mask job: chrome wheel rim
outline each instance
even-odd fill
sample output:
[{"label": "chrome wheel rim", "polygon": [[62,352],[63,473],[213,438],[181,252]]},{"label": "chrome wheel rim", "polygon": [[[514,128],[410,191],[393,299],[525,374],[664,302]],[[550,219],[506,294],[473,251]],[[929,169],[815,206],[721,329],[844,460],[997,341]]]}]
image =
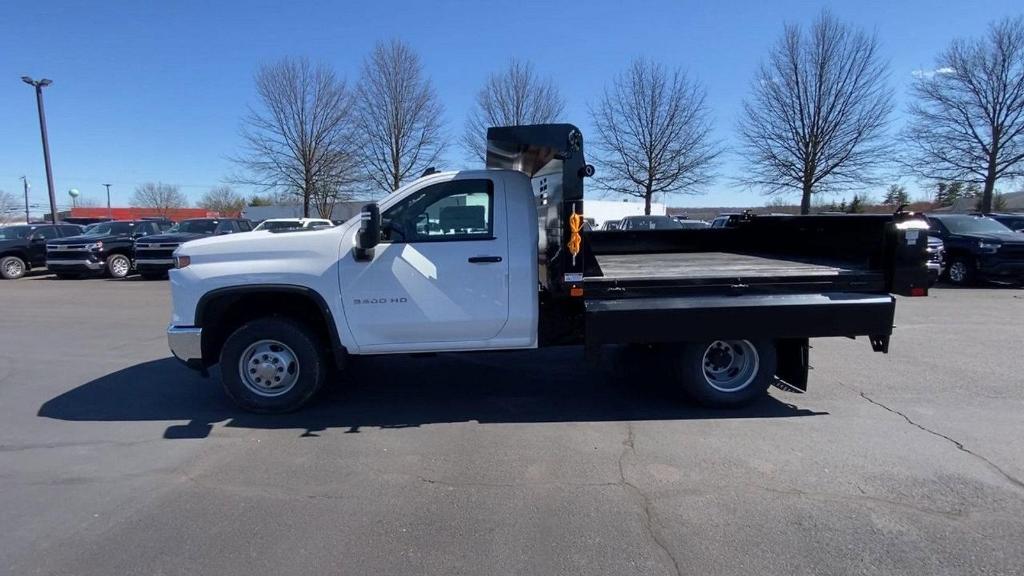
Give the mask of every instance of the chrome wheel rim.
[{"label": "chrome wheel rim", "polygon": [[702,358],[702,369],[705,380],[711,387],[720,392],[733,393],[743,390],[755,380],[759,367],[759,357],[756,349],[748,340],[716,340],[706,348]]},{"label": "chrome wheel rim", "polygon": [[111,274],[116,277],[122,277],[126,276],[129,270],[129,263],[126,257],[116,257],[110,261]]},{"label": "chrome wheel rim", "polygon": [[263,397],[276,397],[288,393],[296,384],[300,374],[300,368],[297,356],[291,348],[279,341],[267,339],[258,341],[248,346],[241,356],[238,367],[240,377],[244,385],[253,393]]},{"label": "chrome wheel rim", "polygon": [[949,274],[950,280],[956,283],[960,283],[965,280],[967,272],[965,263],[961,261],[955,261],[950,265]]},{"label": "chrome wheel rim", "polygon": [[4,274],[10,278],[20,278],[24,273],[24,265],[18,258],[13,258],[4,263]]}]

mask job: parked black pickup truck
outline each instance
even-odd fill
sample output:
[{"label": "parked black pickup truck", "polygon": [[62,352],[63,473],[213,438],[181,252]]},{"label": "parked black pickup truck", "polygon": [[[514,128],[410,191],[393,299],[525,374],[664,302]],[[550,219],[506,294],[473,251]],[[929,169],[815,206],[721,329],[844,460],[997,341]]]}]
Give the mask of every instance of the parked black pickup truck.
[{"label": "parked black pickup truck", "polygon": [[137,220],[135,221],[114,221],[98,224],[86,234],[48,241],[46,245],[46,260],[48,269],[63,279],[107,273],[110,277],[123,278],[132,271],[132,248],[134,240],[140,237],[159,234],[158,222]]},{"label": "parked black pickup truck", "polygon": [[946,256],[946,274],[951,283],[958,285],[969,285],[979,280],[998,280],[1014,282],[1024,282],[1024,237],[989,217],[964,214],[929,214],[927,217],[932,234],[943,240]]},{"label": "parked black pickup truck", "polygon": [[172,256],[175,249],[183,243],[209,236],[251,231],[253,226],[249,220],[229,218],[201,218],[184,220],[177,224],[165,233],[149,236],[136,242],[134,248],[135,266],[142,277],[148,279],[163,278],[174,265]]},{"label": "parked black pickup truck", "polygon": [[16,279],[22,277],[33,268],[46,266],[46,244],[47,240],[81,234],[81,227],[71,224],[30,224],[0,227],[0,277],[7,279]]}]

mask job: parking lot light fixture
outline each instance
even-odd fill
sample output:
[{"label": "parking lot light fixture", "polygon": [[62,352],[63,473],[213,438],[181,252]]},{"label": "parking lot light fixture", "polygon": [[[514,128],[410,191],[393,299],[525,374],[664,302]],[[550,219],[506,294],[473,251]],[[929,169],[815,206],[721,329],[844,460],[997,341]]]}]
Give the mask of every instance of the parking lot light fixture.
[{"label": "parking lot light fixture", "polygon": [[43,149],[49,196],[51,215],[51,223],[56,224],[57,220],[56,197],[51,165],[43,100],[42,89],[43,88],[52,84],[52,80],[44,78],[37,81],[28,76],[22,76],[21,80],[27,84],[31,85],[35,88]]}]

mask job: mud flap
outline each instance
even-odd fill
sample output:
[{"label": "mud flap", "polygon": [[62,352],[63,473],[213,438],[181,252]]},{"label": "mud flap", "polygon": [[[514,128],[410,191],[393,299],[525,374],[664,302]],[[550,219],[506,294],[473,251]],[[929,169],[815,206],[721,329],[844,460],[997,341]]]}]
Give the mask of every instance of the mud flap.
[{"label": "mud flap", "polygon": [[809,343],[807,338],[801,339],[780,339],[776,341],[777,357],[777,377],[784,384],[781,388],[793,391],[805,392],[807,388],[809,364]]}]

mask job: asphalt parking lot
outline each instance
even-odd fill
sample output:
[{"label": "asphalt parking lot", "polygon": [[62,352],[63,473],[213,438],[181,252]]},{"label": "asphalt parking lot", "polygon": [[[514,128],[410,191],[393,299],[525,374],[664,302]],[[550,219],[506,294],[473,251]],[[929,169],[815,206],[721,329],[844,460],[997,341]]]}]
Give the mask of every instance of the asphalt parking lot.
[{"label": "asphalt parking lot", "polygon": [[577,348],[485,355],[364,359],[316,405],[300,413],[277,417],[242,414],[228,405],[215,378],[205,380],[170,359],[163,336],[169,307],[167,283],[124,280],[59,281],[40,275],[0,285],[0,572],[8,574],[847,574],[1022,574],[1024,566],[1024,289],[936,289],[929,299],[901,299],[891,354],[874,354],[865,340],[814,341],[810,390],[802,395],[773,389],[770,401],[739,411],[709,411],[673,401],[651,384],[642,358],[631,358],[627,369],[587,364]]}]

